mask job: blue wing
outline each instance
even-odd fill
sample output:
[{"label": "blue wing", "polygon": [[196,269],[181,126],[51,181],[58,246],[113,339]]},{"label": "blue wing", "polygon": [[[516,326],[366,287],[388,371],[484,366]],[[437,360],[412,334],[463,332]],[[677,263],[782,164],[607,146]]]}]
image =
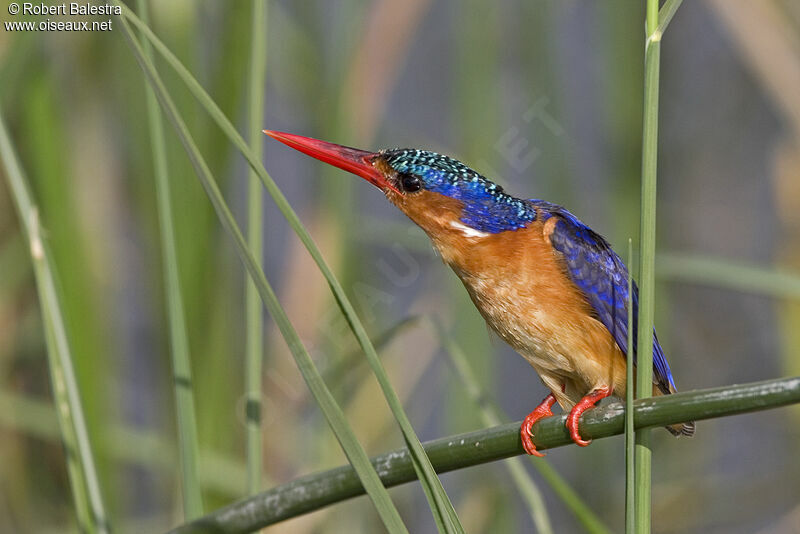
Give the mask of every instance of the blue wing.
[{"label": "blue wing", "polygon": [[[610,332],[623,353],[628,354],[627,339],[628,332],[627,323],[628,271],[622,260],[603,237],[597,234],[562,207],[539,200],[532,200],[544,220],[554,217],[559,218],[549,239],[555,250],[562,254],[571,280],[585,295],[599,319]],[[665,394],[675,389],[670,369],[658,339],[654,337],[653,357],[654,381]],[[633,283],[633,337],[634,341],[633,362],[637,362],[636,349],[638,315],[638,287]]]}]

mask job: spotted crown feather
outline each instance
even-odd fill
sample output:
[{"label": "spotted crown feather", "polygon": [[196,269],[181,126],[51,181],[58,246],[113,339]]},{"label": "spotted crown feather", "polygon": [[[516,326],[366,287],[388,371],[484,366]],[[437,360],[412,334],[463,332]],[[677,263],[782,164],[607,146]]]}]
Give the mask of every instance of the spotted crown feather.
[{"label": "spotted crown feather", "polygon": [[536,209],[530,202],[508,195],[503,188],[457,160],[434,152],[415,149],[398,149],[385,150],[381,154],[392,168],[399,173],[410,173],[418,176],[423,180],[426,190],[441,194],[461,201],[464,206],[460,221],[479,232],[496,233],[523,228],[536,219]]}]

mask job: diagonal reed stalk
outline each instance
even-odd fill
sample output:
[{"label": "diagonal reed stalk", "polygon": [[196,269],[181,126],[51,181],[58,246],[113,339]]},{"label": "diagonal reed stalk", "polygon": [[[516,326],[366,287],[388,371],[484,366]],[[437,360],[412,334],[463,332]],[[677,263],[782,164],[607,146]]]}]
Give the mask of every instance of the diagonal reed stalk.
[{"label": "diagonal reed stalk", "polygon": [[12,145],[10,137],[0,114],[0,158],[10,185],[11,195],[19,216],[21,226],[29,244],[38,291],[42,315],[50,374],[58,419],[65,450],[67,468],[80,530],[94,533],[107,533],[110,528],[103,501],[82,407],[58,292],[49,248],[42,238],[37,209],[32,198],[27,181]]},{"label": "diagonal reed stalk", "polygon": [[[436,324],[437,332],[453,367],[469,396],[478,409],[480,417],[487,427],[500,425],[501,420],[507,419],[479,383],[462,348]],[[531,464],[539,473],[587,532],[594,534],[610,534],[610,530],[548,462],[541,458],[532,458]],[[511,458],[505,463],[520,493],[526,501],[537,531],[542,534],[552,531],[546,507],[535,483],[525,469],[521,459]]]},{"label": "diagonal reed stalk", "polygon": [[344,452],[366,489],[387,529],[391,532],[407,532],[398,512],[369,461],[365,452],[357,440],[341,409],[334,399],[282,307],[249,248],[208,167],[157,72],[133,34],[127,20],[122,19],[122,32],[134,55],[154,91],[165,114],[173,126],[189,157],[190,161],[225,229],[233,238],[235,247],[251,278],[254,282],[263,301],[287,343],[302,375],[342,447]]},{"label": "diagonal reed stalk", "polygon": [[[626,366],[626,385],[627,383],[625,402],[625,457],[626,467],[625,504],[626,508],[625,521],[625,533],[633,534],[635,526],[635,500],[634,496],[635,478],[635,440],[633,410],[634,396],[634,367],[631,363],[632,358]],[[627,287],[628,291],[627,306],[627,347],[633,348],[633,281],[632,277],[633,267],[633,250],[632,239],[628,239],[628,276]]]},{"label": "diagonal reed stalk", "polygon": [[[308,475],[217,510],[196,521],[175,528],[171,534],[214,532],[221,534],[246,533],[363,494],[363,489],[351,466],[343,466]],[[637,400],[634,404],[635,429],[664,426],[691,420],[703,420],[780,407],[800,403],[800,376],[689,392]],[[427,442],[425,448],[437,471],[442,473],[524,454],[519,436],[520,421]],[[624,433],[625,408],[622,403],[617,402],[586,411],[580,422],[580,434],[595,440]],[[384,484],[389,487],[416,480],[409,449],[399,449],[372,458]],[[534,426],[534,441],[537,449],[542,450],[573,444],[565,425],[566,414],[543,419]]]},{"label": "diagonal reed stalk", "polygon": [[[145,84],[148,123],[153,159],[161,246],[164,265],[163,270],[167,304],[167,315],[170,338],[171,360],[178,432],[178,442],[182,481],[182,492],[184,516],[189,519],[203,515],[202,491],[198,478],[198,438],[189,346],[181,289],[171,196],[164,138],[164,128],[157,100],[152,90]],[[138,8],[143,20],[148,18],[147,0],[138,0]],[[152,48],[147,41],[143,47],[144,52],[152,61]]]},{"label": "diagonal reed stalk", "polygon": [[212,99],[175,55],[123,4],[117,3],[122,7],[124,19],[135,25],[154,46],[175,71],[256,172],[277,206],[312,257],[326,280],[350,328],[362,349],[373,371],[406,442],[412,452],[415,467],[438,527],[447,532],[464,532],[451,502],[423,449],[396,393],[393,389],[376,351],[350,301],[313,240],[280,190],[231,123]]},{"label": "diagonal reed stalk", "polygon": [[[262,306],[255,283],[249,278],[246,282],[245,304],[246,310],[245,390],[246,400],[246,452],[248,477],[247,486],[248,495],[261,491],[262,451],[262,356],[264,335],[263,328]],[[250,150],[261,160],[263,138],[261,125],[263,116],[266,73],[267,0],[253,0],[250,57],[250,76],[248,94]],[[262,189],[257,174],[251,170],[248,179],[248,216],[247,237],[248,245],[260,266],[263,254],[263,227]]]},{"label": "diagonal reed stalk", "polygon": [[[642,165],[640,240],[640,290],[638,314],[637,375],[636,384],[638,397],[647,398],[652,394],[654,305],[655,293],[655,261],[658,115],[660,44],[662,35],[682,0],[668,0],[660,17],[658,0],[646,0],[646,27]],[[651,464],[650,429],[635,432],[635,530],[639,534],[649,534],[651,525]]]}]

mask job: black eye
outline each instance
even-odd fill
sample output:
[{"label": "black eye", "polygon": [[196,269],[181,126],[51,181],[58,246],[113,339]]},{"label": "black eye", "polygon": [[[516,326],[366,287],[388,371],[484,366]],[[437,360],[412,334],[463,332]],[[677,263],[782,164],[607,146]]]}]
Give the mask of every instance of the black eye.
[{"label": "black eye", "polygon": [[403,191],[408,192],[414,192],[419,191],[422,187],[422,182],[420,178],[416,175],[407,173],[404,173],[399,175],[399,182]]}]

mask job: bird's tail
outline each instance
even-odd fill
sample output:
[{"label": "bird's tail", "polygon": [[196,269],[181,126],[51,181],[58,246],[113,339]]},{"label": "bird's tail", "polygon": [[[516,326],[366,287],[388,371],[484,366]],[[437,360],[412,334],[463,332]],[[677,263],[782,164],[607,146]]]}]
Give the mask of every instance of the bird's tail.
[{"label": "bird's tail", "polygon": [[[690,437],[694,435],[696,426],[694,421],[689,422],[680,423],[664,427],[672,434],[677,437],[685,436]],[[675,393],[675,389],[670,385],[653,385],[653,396],[660,396]]]},{"label": "bird's tail", "polygon": [[685,436],[688,437],[692,437],[695,432],[695,423],[693,420],[692,422],[682,423],[677,424],[664,427],[670,432],[670,433],[677,437]]}]

